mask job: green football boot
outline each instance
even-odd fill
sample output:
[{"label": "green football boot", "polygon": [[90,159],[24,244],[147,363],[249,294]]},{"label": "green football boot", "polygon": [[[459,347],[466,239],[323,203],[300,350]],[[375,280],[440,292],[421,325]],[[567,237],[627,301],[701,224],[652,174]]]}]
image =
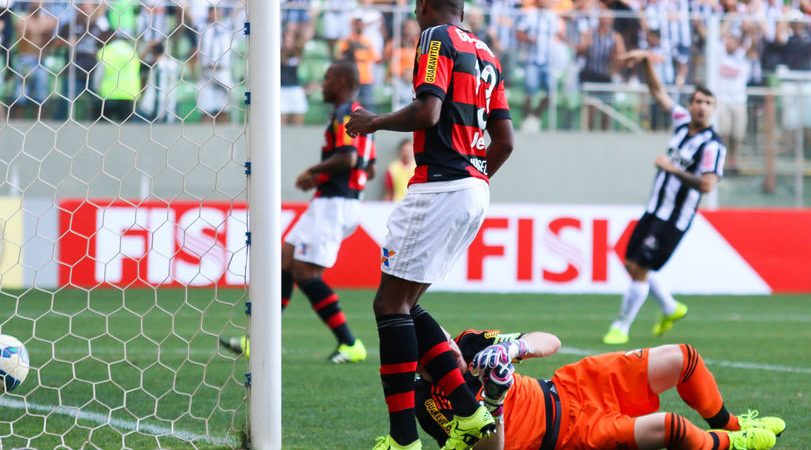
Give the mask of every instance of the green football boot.
[{"label": "green football boot", "polygon": [[488,436],[496,431],[495,421],[491,414],[484,406],[480,406],[473,415],[466,417],[455,416],[450,423],[450,428],[449,437],[445,443],[441,450],[466,450],[471,448],[481,439]]},{"label": "green football boot", "polygon": [[687,306],[683,303],[677,302],[677,306],[674,312],[667,316],[663,314],[661,315],[659,320],[654,326],[652,330],[653,335],[658,337],[663,335],[673,327],[674,322],[684,318],[687,314],[688,310]]}]

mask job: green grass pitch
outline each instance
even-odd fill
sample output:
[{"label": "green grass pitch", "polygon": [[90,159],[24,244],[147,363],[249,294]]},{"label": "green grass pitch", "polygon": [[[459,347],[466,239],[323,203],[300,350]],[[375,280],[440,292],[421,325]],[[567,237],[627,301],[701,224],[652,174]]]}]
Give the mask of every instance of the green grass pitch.
[{"label": "green grass pitch", "polygon": [[[244,324],[242,291],[129,290],[65,291],[55,294],[0,293],[0,332],[27,340],[34,370],[18,391],[0,396],[0,441],[4,447],[64,448],[191,448],[190,440],[203,448],[226,448],[240,445],[247,407],[242,386],[247,365],[217,349],[216,336],[223,332],[236,334]],[[652,300],[642,311],[632,331],[631,348],[678,342],[691,342],[702,354],[716,376],[728,406],[735,413],[751,408],[786,418],[789,427],[776,448],[790,450],[811,449],[811,408],[807,407],[811,390],[811,296],[731,297],[688,297],[680,297],[690,308],[690,315],[661,340],[649,335],[657,312]],[[283,426],[284,449],[370,449],[376,436],[387,432],[385,406],[379,381],[377,341],[369,291],[341,291],[341,303],[354,333],[366,343],[371,355],[365,363],[335,367],[324,361],[335,345],[331,335],[311,310],[305,298],[297,292],[283,319]],[[503,295],[428,293],[422,303],[451,333],[468,327],[522,331],[543,330],[559,335],[565,348],[556,356],[522,363],[519,372],[547,378],[556,367],[577,360],[583,353],[617,350],[599,342],[618,306],[619,296],[567,295]],[[671,392],[663,396],[662,409],[681,413],[703,427],[704,423]],[[40,435],[30,442],[9,435]],[[426,450],[437,446],[424,436]]]}]

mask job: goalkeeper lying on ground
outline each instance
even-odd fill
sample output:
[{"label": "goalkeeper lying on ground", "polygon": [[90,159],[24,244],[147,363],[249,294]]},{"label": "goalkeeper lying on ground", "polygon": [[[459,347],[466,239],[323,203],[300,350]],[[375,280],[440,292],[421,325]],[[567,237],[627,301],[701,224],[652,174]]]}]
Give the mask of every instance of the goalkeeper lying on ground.
[{"label": "goalkeeper lying on ground", "polygon": [[[541,332],[506,334],[495,331],[465,330],[451,342],[451,349],[456,352],[467,382],[500,423],[496,434],[474,447],[480,450],[586,450],[680,449],[687,450],[759,450],[772,448],[785,427],[784,420],[774,417],[757,417],[757,411],[736,417],[727,411],[715,380],[696,350],[688,344],[668,345],[653,348],[591,356],[557,369],[550,380],[539,380],[516,373],[512,362],[523,359],[553,355],[560,348],[560,341],[553,335]],[[417,382],[416,397],[417,416],[423,429],[443,445],[448,437],[447,427],[452,417],[450,402],[420,367],[421,379]],[[678,414],[659,412],[659,394],[674,387],[685,402],[706,420],[713,431],[704,431]]]}]

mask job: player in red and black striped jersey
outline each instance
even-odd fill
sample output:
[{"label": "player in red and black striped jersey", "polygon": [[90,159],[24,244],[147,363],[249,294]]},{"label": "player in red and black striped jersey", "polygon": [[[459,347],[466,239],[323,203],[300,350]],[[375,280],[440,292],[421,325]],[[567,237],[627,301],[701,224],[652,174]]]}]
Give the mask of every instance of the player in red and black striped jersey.
[{"label": "player in red and black striped jersey", "polygon": [[321,157],[321,163],[327,162],[336,155],[355,155],[355,164],[348,170],[344,170],[332,172],[326,171],[314,171],[318,166],[311,167],[303,174],[305,179],[311,175],[315,175],[316,197],[340,197],[354,199],[361,199],[368,178],[367,170],[373,170],[376,154],[373,138],[370,134],[353,137],[346,133],[345,124],[349,119],[352,112],[362,107],[358,101],[347,101],[336,106],[325,131],[325,144],[322,148]]},{"label": "player in red and black striped jersey", "polygon": [[[471,33],[457,26],[441,25],[427,29],[422,33],[417,50],[417,63],[414,68],[414,88],[416,96],[431,95],[443,100],[439,121],[432,127],[414,131],[414,149],[417,168],[410,183],[419,183],[447,181],[470,177],[488,180],[488,154],[484,138],[488,121],[510,120],[509,107],[506,100],[501,65],[491,50]],[[498,167],[490,167],[491,174]]]},{"label": "player in red and black striped jersey", "polygon": [[[286,308],[292,294],[295,283],[308,298],[313,309],[334,334],[338,343],[336,350],[327,359],[334,363],[360,362],[366,358],[366,350],[362,342],[354,337],[339,306],[337,294],[322,279],[323,272],[334,265],[342,241],[356,230],[360,215],[360,201],[367,179],[374,176],[375,149],[372,135],[351,137],[344,130],[352,111],[360,107],[354,99],[360,83],[354,62],[340,61],[332,64],[326,72],[322,86],[324,101],[335,105],[325,132],[325,143],[322,148],[320,162],[303,171],[296,179],[296,186],[305,191],[315,189],[315,197],[289,233],[282,248],[282,309]],[[234,351],[249,354],[250,342],[244,338],[220,339],[223,344]]]},{"label": "player in red and black striped jersey", "polygon": [[[378,438],[374,450],[421,450],[414,413],[414,375],[418,360],[451,397],[454,411],[452,433],[443,449],[463,450],[470,448],[482,437],[495,429],[494,420],[487,410],[479,405],[456,365],[440,326],[423,308],[415,308],[420,297],[433,282],[441,281],[478,232],[489,204],[489,179],[507,159],[513,148],[512,124],[504,92],[504,82],[500,63],[488,46],[469,31],[462,28],[463,0],[417,0],[415,12],[422,31],[417,50],[413,83],[416,98],[410,105],[389,114],[375,115],[362,109],[356,110],[346,128],[351,135],[362,135],[381,130],[413,132],[416,169],[406,196],[393,211],[387,224],[389,233],[382,248],[381,269],[384,273],[373,305],[380,339],[381,377],[389,415],[389,435]],[[490,145],[486,144],[485,131],[490,135]]]}]

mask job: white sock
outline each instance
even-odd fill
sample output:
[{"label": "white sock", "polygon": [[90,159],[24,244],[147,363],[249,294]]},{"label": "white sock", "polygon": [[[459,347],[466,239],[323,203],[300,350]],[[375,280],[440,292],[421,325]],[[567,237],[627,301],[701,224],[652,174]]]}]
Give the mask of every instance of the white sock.
[{"label": "white sock", "polygon": [[648,275],[648,281],[651,292],[657,300],[662,311],[665,316],[669,316],[673,314],[677,307],[677,302],[671,294],[669,290],[665,287],[654,273],[651,271]]},{"label": "white sock", "polygon": [[647,281],[640,282],[633,280],[622,300],[620,315],[611,326],[618,328],[627,334],[634,320],[647,298],[650,288]]}]

